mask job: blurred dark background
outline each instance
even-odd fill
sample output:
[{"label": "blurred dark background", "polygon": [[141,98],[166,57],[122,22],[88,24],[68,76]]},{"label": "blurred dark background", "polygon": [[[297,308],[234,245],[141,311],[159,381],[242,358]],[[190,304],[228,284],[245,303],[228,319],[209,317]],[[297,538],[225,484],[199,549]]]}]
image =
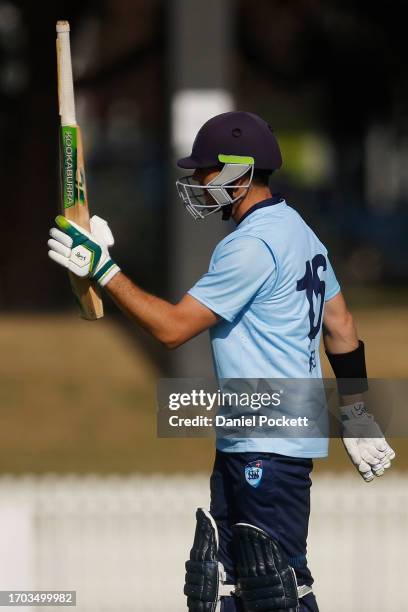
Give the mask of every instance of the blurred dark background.
[{"label": "blurred dark background", "polygon": [[[166,261],[170,250],[165,226],[175,200],[168,187],[172,171],[169,136],[172,77],[168,70],[172,2],[158,0],[55,2],[43,14],[35,3],[0,0],[0,164],[2,192],[0,303],[2,310],[46,310],[66,307],[68,296],[64,277],[48,262],[42,240],[58,207],[57,164],[57,115],[54,28],[57,19],[63,17],[71,22],[78,113],[85,133],[89,191],[94,210],[108,217],[119,237],[115,253],[130,275],[151,291],[162,292],[166,282]],[[228,25],[233,46],[229,59],[230,87],[236,108],[254,110],[273,124],[284,151],[285,165],[273,184],[307,217],[328,245],[343,283],[405,283],[408,274],[406,230],[407,220],[408,179],[405,171],[408,154],[407,117],[408,88],[406,74],[407,48],[403,2],[394,2],[390,11],[380,2],[369,3],[304,0],[293,2],[258,0],[254,6],[238,1],[229,3]],[[210,30],[194,42],[198,68],[211,38],[211,18],[206,25]]]},{"label": "blurred dark background", "polygon": [[[273,176],[272,187],[298,209],[327,246],[337,275],[356,314],[367,345],[371,376],[406,375],[404,344],[407,340],[406,289],[408,274],[408,203],[407,47],[405,3],[363,2],[342,0],[260,0],[250,3],[240,0],[87,0],[51,3],[44,11],[36,2],[0,0],[0,161],[2,214],[0,224],[0,402],[19,420],[26,418],[27,402],[41,389],[41,403],[65,415],[66,405],[82,406],[89,420],[84,447],[95,449],[89,441],[95,434],[90,405],[101,415],[101,402],[107,402],[107,420],[100,423],[100,460],[116,466],[101,440],[118,417],[119,406],[131,412],[117,429],[117,450],[123,447],[123,434],[129,429],[135,404],[151,405],[156,373],[196,376],[211,372],[208,343],[204,335],[170,356],[133,327],[105,299],[106,321],[74,326],[74,303],[65,274],[47,259],[46,238],[59,207],[58,160],[58,115],[55,46],[55,24],[58,19],[70,20],[78,121],[83,129],[89,198],[92,211],[109,220],[117,241],[112,254],[126,273],[145,289],[171,299],[178,299],[205,270],[214,244],[231,228],[215,216],[202,224],[193,222],[183,210],[174,190],[175,158],[189,152],[196,129],[213,114],[234,108],[259,113],[272,125],[283,150],[284,168]],[[78,382],[79,370],[69,369],[78,356],[78,343],[94,350],[82,358],[85,370],[91,360],[100,367],[104,350],[123,365],[105,372],[106,396],[89,399],[90,371]],[[116,465],[132,467],[134,442],[129,439],[129,451]],[[62,448],[56,443],[42,460],[45,468]],[[51,381],[60,381],[58,363],[66,378],[51,395]],[[78,423],[72,425],[72,444],[78,444]],[[64,337],[64,360],[58,352],[60,337]],[[88,469],[78,454],[77,469]],[[28,463],[19,454],[19,469]],[[138,372],[133,387],[131,372]],[[66,453],[72,462],[71,446]],[[143,382],[149,390],[140,391]]]}]

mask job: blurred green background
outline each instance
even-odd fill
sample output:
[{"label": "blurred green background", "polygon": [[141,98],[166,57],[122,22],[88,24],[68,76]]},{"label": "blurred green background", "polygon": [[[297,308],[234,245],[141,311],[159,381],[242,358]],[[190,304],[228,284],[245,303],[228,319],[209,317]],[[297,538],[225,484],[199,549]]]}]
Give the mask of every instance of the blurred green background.
[{"label": "blurred green background", "polygon": [[[91,324],[77,319],[76,312],[63,315],[9,315],[0,317],[0,335],[4,357],[0,361],[0,399],[1,403],[0,460],[1,471],[21,473],[62,472],[116,472],[120,473],[181,472],[190,473],[209,470],[212,462],[214,441],[210,439],[158,439],[156,435],[155,390],[159,371],[143,350],[130,340],[120,325],[106,320]],[[372,377],[407,377],[406,347],[408,343],[408,311],[403,305],[389,305],[379,308],[374,305],[370,308],[358,306],[354,311],[360,334],[366,341],[368,369]],[[331,439],[330,459],[315,461],[315,471],[351,469],[340,441]],[[405,437],[392,440],[399,457],[394,466],[400,469],[408,469],[408,457]],[[330,377],[332,372],[323,354],[324,376]]]}]

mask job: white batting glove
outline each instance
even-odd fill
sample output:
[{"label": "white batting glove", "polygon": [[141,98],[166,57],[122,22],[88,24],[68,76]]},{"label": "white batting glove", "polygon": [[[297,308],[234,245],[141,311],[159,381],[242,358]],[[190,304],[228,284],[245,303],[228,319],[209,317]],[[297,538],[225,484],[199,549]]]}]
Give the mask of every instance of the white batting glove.
[{"label": "white batting glove", "polygon": [[53,227],[50,231],[51,237],[48,241],[48,254],[50,258],[76,275],[83,278],[89,278],[97,282],[104,287],[120,270],[116,263],[110,258],[109,249],[114,243],[114,238],[107,222],[96,215],[90,219],[91,232],[87,231],[75,223],[60,215],[56,219],[57,228]]},{"label": "white batting glove", "polygon": [[375,476],[380,476],[384,474],[385,469],[391,468],[391,462],[395,457],[395,453],[386,441],[382,432],[372,415],[367,412],[363,402],[358,402],[351,405],[341,407],[340,410],[343,426],[342,440],[351,460],[365,481],[369,482],[373,480]]}]

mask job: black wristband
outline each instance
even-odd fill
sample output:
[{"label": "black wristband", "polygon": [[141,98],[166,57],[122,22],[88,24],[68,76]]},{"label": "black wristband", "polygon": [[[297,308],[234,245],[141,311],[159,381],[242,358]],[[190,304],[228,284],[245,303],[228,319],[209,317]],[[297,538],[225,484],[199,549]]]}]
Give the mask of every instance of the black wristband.
[{"label": "black wristband", "polygon": [[329,361],[335,375],[338,380],[338,390],[341,395],[350,395],[364,392],[368,390],[367,373],[366,368],[364,344],[360,339],[358,348],[350,352],[339,354],[332,354],[325,351]]}]

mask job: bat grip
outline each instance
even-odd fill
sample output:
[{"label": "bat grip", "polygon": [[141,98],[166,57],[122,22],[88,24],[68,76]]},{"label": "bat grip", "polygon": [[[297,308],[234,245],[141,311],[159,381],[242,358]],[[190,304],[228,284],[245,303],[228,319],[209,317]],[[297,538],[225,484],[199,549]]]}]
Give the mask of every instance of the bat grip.
[{"label": "bat grip", "polygon": [[61,125],[76,125],[75,101],[74,96],[73,78],[72,69],[69,26],[68,22],[57,22],[57,52],[58,74],[59,110],[61,118]]}]

